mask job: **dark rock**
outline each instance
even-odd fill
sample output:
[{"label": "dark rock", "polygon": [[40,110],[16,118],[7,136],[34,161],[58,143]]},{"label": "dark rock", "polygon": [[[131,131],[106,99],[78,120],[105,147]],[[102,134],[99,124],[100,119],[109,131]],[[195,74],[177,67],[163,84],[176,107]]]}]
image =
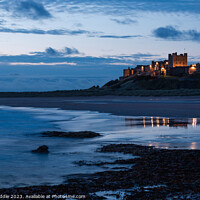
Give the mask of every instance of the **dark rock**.
[{"label": "dark rock", "polygon": [[34,150],[31,151],[34,153],[49,153],[48,148],[48,146],[44,145],[41,146]]},{"label": "dark rock", "polygon": [[[85,195],[85,199],[89,200],[104,198],[102,197],[97,197],[96,192],[101,191],[113,191],[122,190],[126,193],[124,199],[129,200],[135,199],[140,200],[149,199],[147,200],[160,199],[164,200],[171,199],[183,199],[200,200],[200,150],[183,150],[173,149],[169,150],[131,144],[111,144],[102,147],[97,151],[106,153],[115,152],[120,152],[126,154],[131,154],[138,157],[133,159],[123,160],[117,160],[108,164],[124,163],[134,165],[130,168],[119,171],[114,171],[111,169],[93,174],[83,174],[70,177],[67,178],[66,184],[47,186],[35,186],[20,188],[12,188],[0,189],[0,194],[24,194],[22,195],[31,194],[48,194],[52,195],[57,194],[76,194]],[[109,162],[101,162],[97,163],[90,161],[88,162],[80,160],[79,165],[97,165],[101,166]]]},{"label": "dark rock", "polygon": [[86,131],[74,132],[70,132],[54,131],[46,131],[48,132],[43,132],[42,135],[48,137],[61,137],[76,138],[91,138],[101,136],[99,133],[97,133],[90,131]]}]

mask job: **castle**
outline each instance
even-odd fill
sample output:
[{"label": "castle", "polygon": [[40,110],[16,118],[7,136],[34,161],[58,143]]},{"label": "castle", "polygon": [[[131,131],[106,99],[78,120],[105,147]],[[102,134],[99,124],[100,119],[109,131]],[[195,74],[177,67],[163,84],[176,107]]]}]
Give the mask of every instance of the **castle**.
[{"label": "castle", "polygon": [[140,74],[144,75],[157,76],[163,75],[164,76],[168,75],[169,76],[184,76],[192,74],[196,72],[196,73],[200,73],[200,65],[199,63],[191,65],[188,66],[187,61],[187,53],[182,54],[178,55],[177,52],[176,53],[170,54],[168,56],[168,60],[160,61],[152,61],[152,64],[150,65],[138,65],[134,68],[132,68],[124,69],[123,75],[123,79],[124,78],[131,76],[135,74]]}]

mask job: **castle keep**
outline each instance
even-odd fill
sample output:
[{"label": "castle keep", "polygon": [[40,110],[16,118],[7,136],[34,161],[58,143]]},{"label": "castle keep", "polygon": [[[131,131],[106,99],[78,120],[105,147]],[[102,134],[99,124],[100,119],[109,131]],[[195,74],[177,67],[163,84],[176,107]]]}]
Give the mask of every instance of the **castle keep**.
[{"label": "castle keep", "polygon": [[149,65],[138,65],[134,68],[132,68],[124,69],[123,78],[125,78],[131,76],[135,74],[140,74],[154,76],[161,76],[159,75],[167,76],[165,75],[174,76],[183,76],[195,73],[196,72],[200,73],[200,65],[199,63],[191,65],[188,66],[187,61],[187,53],[182,54],[178,55],[177,52],[176,53],[170,54],[168,56],[168,60],[160,61],[151,61],[153,62]]},{"label": "castle keep", "polygon": [[177,55],[177,53],[172,53],[174,54],[170,54],[168,55],[169,67],[178,67],[187,66],[187,53],[184,53],[184,56],[183,54]]}]

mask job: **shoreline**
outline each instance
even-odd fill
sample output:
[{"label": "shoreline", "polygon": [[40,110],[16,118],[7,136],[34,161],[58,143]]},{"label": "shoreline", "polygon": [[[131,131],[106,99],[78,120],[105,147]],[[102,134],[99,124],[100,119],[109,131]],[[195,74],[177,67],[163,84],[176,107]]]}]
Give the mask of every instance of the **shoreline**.
[{"label": "shoreline", "polygon": [[[102,165],[111,164],[114,168],[116,163],[121,163],[128,164],[131,168],[120,169],[117,171],[113,170],[89,174],[83,176],[79,175],[72,177],[64,184],[52,186],[36,186],[16,188],[0,189],[0,195],[20,195],[25,199],[34,199],[30,195],[51,195],[51,199],[59,199],[54,194],[65,195],[82,195],[87,199],[103,199],[102,195],[110,195],[121,198],[121,194],[125,195],[127,200],[132,199],[171,199],[176,198],[181,199],[200,199],[200,150],[190,150],[176,149],[170,150],[162,149],[158,149],[151,147],[125,143],[123,144],[112,144],[104,146],[99,150],[103,153],[110,152],[114,153],[120,152],[126,154],[131,154],[139,157],[132,159],[114,161],[113,163],[88,163],[91,167],[94,165]],[[184,117],[200,117],[200,97],[149,97],[106,96],[102,97],[71,97],[65,98],[61,97],[43,98],[0,98],[0,105],[8,106],[21,107],[59,108],[66,110],[88,110],[109,113],[116,115],[135,116],[159,116]],[[83,160],[82,165],[88,165]],[[112,194],[106,194],[110,192]],[[104,191],[103,193],[99,191]]]},{"label": "shoreline", "polygon": [[186,88],[174,89],[138,89],[134,90],[133,87],[123,89],[115,88],[98,88],[94,86],[93,87],[88,89],[72,90],[66,90],[46,91],[38,91],[22,92],[0,92],[0,98],[4,98],[27,97],[90,97],[97,96],[101,97],[111,95],[115,96],[119,96],[142,97],[148,97],[152,96],[157,97],[166,97],[177,96],[177,97],[181,96],[185,97],[189,96],[200,96],[200,89],[190,89]]},{"label": "shoreline", "polygon": [[139,97],[117,96],[102,96],[100,97],[96,96],[91,97],[35,97],[33,98],[29,97],[21,98],[23,97],[13,98],[0,98],[0,105],[4,106],[23,107],[53,108],[57,108],[65,110],[73,110],[96,111],[102,113],[110,113],[114,115],[127,116],[149,116],[172,117],[199,118],[200,116],[199,109],[200,111],[200,97],[195,96],[189,97]]},{"label": "shoreline", "polygon": [[[113,192],[112,196],[120,197],[123,191],[127,199],[171,199],[175,198],[182,199],[190,197],[190,199],[200,199],[200,187],[199,183],[200,179],[200,150],[173,150],[159,149],[152,147],[124,143],[126,144],[113,144],[102,146],[103,147],[97,150],[103,153],[111,152],[115,153],[120,152],[126,154],[131,154],[136,157],[134,159],[122,160],[117,160],[117,162],[125,163],[131,165],[130,169],[125,168],[118,171],[107,171],[90,174],[83,176],[80,175],[70,179],[64,184],[52,186],[37,186],[17,188],[0,189],[0,195],[22,195],[23,198],[27,195],[51,195],[51,197],[56,194],[63,195],[82,195],[86,197],[86,199],[102,199],[99,192],[104,190],[104,196],[107,191],[118,191],[117,193]],[[107,163],[100,163],[100,165],[104,165]],[[114,161],[111,165],[116,163]],[[58,199],[56,198],[50,198],[53,199]]]}]

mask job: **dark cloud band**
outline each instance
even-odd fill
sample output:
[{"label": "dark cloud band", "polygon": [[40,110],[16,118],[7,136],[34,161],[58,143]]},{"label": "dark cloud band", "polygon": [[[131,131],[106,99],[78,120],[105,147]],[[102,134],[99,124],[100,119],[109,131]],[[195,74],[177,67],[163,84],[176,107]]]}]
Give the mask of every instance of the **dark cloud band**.
[{"label": "dark cloud band", "polygon": [[102,35],[98,37],[103,38],[107,38],[120,39],[127,39],[134,38],[143,37],[140,35],[124,35],[120,36],[116,35]]},{"label": "dark cloud band", "polygon": [[47,11],[43,5],[43,4],[37,2],[37,3],[31,0],[25,0],[27,1],[23,1],[19,2],[19,3],[15,10],[27,17],[29,18],[36,19],[46,18],[50,18],[52,17],[50,13]]},{"label": "dark cloud band", "polygon": [[110,19],[113,21],[119,24],[124,25],[128,25],[132,24],[137,23],[137,20],[135,20],[128,18],[124,18],[126,19]]},{"label": "dark cloud band", "polygon": [[90,33],[91,32],[89,32],[85,30],[74,30],[58,29],[49,30],[35,29],[15,29],[5,28],[1,27],[0,30],[0,32],[9,33],[16,33],[33,34],[37,34],[46,35],[44,34],[53,35],[78,35]]},{"label": "dark cloud band", "polygon": [[172,26],[168,26],[164,27],[160,27],[154,30],[153,33],[153,34],[155,37],[167,40],[185,41],[189,40],[190,41],[200,42],[200,32],[199,32],[196,30],[182,30],[184,31],[179,30]]},{"label": "dark cloud band", "polygon": [[1,2],[0,3],[0,8],[2,8],[10,13],[12,16],[17,17],[21,17],[34,20],[48,19],[52,17],[51,13],[45,8],[46,6],[46,5],[45,1],[40,0],[42,1],[24,0],[5,0]]}]

